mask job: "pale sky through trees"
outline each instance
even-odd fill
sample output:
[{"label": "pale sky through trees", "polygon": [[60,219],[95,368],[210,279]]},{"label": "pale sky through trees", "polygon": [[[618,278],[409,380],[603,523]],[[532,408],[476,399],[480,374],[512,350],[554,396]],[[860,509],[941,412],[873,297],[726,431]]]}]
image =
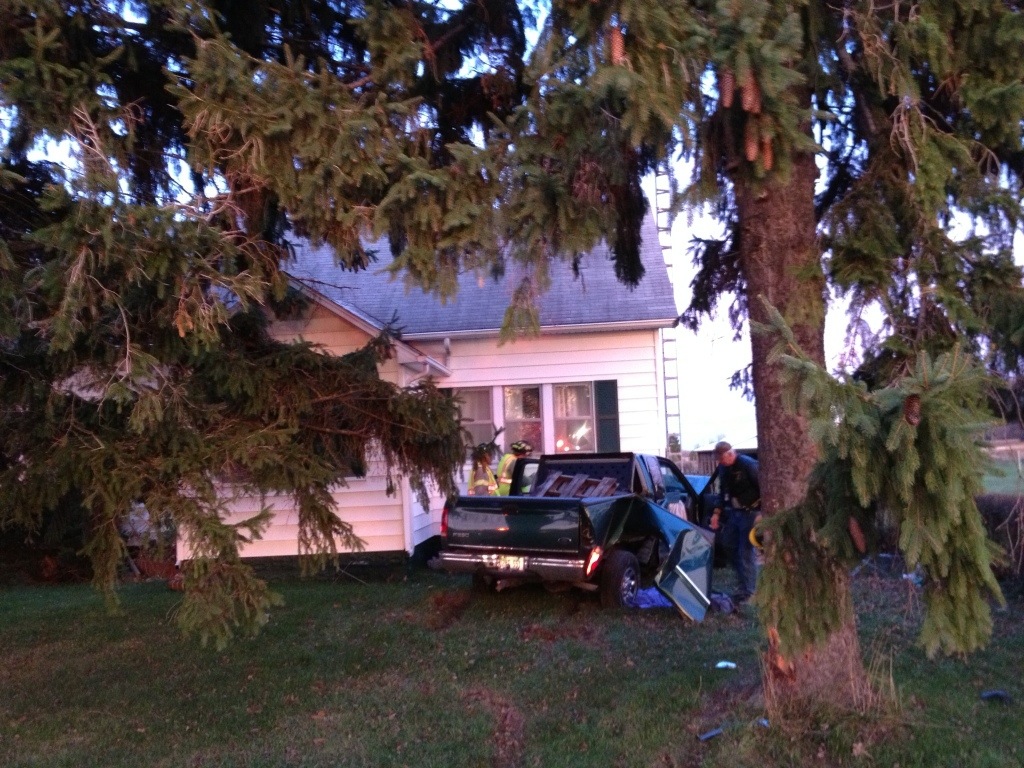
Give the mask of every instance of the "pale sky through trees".
[{"label": "pale sky through trees", "polygon": [[[734,373],[751,363],[750,341],[745,328],[738,340],[727,316],[728,303],[723,297],[714,318],[703,320],[697,333],[682,326],[677,328],[680,397],[681,445],[684,450],[708,447],[723,438],[740,447],[755,447],[757,440],[754,403],[737,390],[729,388]],[[691,225],[683,214],[673,224],[671,238],[677,308],[682,312],[689,304],[691,293],[690,285],[696,270],[689,254],[690,240],[695,235],[718,236],[722,228],[706,217],[695,217]],[[850,320],[847,313],[847,303],[830,294],[825,334],[826,362],[833,372],[840,368],[844,354],[859,355],[858,349],[848,350],[846,335]],[[881,325],[881,312],[876,306],[864,317],[873,332],[877,332]],[[1024,264],[1024,238],[1018,233],[1014,250],[1017,263]],[[655,197],[652,190],[649,194],[653,205]]]},{"label": "pale sky through trees", "polygon": [[[680,325],[676,330],[679,367],[681,446],[684,450],[708,447],[723,438],[739,447],[756,447],[757,439],[754,402],[730,386],[733,375],[751,363],[751,347],[746,325],[738,338],[728,319],[729,297],[723,297],[719,302],[715,318],[703,318],[696,333]],[[693,236],[720,237],[723,228],[710,217],[696,215],[691,219],[682,213],[674,221],[669,241],[672,246],[672,267],[677,307],[681,313],[689,304],[692,292],[690,286],[696,272],[690,252],[690,244]],[[826,357],[830,369],[836,369],[847,350],[846,334],[848,325],[847,303],[831,297],[825,332]],[[653,178],[647,181],[648,196],[653,207],[657,205]],[[867,319],[873,331],[878,331],[879,318],[876,312]]]}]

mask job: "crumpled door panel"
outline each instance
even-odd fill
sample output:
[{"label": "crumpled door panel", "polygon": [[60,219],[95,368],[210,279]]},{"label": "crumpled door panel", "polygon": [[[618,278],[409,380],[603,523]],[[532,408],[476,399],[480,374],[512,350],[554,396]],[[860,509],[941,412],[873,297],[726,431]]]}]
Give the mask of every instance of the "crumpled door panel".
[{"label": "crumpled door panel", "polygon": [[678,609],[682,614],[698,622],[703,620],[710,605],[710,592],[714,550],[713,535],[691,526],[689,530],[681,531],[674,542],[669,554],[655,579],[656,586]]}]

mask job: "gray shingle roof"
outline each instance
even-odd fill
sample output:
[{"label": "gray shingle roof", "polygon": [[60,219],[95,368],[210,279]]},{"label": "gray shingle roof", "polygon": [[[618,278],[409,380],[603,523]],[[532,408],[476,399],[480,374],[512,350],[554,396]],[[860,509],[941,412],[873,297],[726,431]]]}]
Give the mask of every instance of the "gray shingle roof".
[{"label": "gray shingle roof", "polygon": [[[386,242],[371,245],[380,260],[365,271],[354,273],[336,267],[332,249],[300,243],[295,246],[296,260],[285,265],[287,273],[333,302],[379,327],[389,323],[396,314],[404,339],[494,333],[501,327],[506,307],[522,273],[512,264],[501,279],[495,280],[488,276],[481,282],[473,272],[460,276],[458,295],[444,304],[436,297],[417,288],[407,289],[401,278],[392,280],[383,268],[391,259]],[[541,329],[562,328],[569,326],[619,326],[630,324],[663,327],[672,325],[678,315],[654,220],[649,214],[642,229],[642,258],[646,272],[640,284],[632,290],[616,280],[609,247],[602,243],[581,260],[578,278],[573,275],[571,265],[561,260],[551,266],[552,287],[538,299]]]}]

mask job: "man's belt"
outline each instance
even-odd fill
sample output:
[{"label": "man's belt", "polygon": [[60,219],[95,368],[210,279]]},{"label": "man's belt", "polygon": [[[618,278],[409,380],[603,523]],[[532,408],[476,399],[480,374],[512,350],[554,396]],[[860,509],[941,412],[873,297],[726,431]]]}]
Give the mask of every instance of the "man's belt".
[{"label": "man's belt", "polygon": [[732,507],[734,510],[747,513],[758,513],[760,510],[760,500],[757,500],[752,504],[748,506],[737,505]]}]

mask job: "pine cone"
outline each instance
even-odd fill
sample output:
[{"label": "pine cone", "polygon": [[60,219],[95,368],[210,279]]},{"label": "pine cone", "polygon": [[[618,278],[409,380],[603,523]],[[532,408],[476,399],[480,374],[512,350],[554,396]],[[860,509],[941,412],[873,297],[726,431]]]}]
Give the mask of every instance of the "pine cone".
[{"label": "pine cone", "polygon": [[719,97],[721,106],[726,109],[732,108],[736,87],[736,81],[734,72],[729,67],[724,67],[721,71],[719,77]]},{"label": "pine cone", "polygon": [[760,148],[763,166],[766,171],[771,171],[774,164],[774,159],[773,144],[771,138],[767,136],[763,136],[761,139],[761,144]]},{"label": "pine cone", "polygon": [[755,162],[759,154],[759,132],[755,121],[748,118],[746,125],[745,131],[744,150],[747,161],[751,162]]},{"label": "pine cone", "polygon": [[867,549],[866,540],[864,533],[857,519],[851,516],[848,520],[848,530],[851,538],[857,551],[862,554],[866,553]]},{"label": "pine cone", "polygon": [[591,157],[582,157],[578,164],[572,180],[572,197],[579,202],[596,206],[601,203],[604,188],[600,164]]},{"label": "pine cone", "polygon": [[741,104],[744,111],[754,114],[760,114],[761,110],[761,96],[760,89],[752,73],[750,73],[747,78],[741,85]]},{"label": "pine cone", "polygon": [[609,55],[611,63],[616,66],[621,65],[625,58],[624,36],[622,31],[618,26],[609,26],[608,35]]},{"label": "pine cone", "polygon": [[915,427],[918,426],[921,420],[921,397],[917,394],[911,394],[904,400],[903,407],[903,417],[908,424]]}]

